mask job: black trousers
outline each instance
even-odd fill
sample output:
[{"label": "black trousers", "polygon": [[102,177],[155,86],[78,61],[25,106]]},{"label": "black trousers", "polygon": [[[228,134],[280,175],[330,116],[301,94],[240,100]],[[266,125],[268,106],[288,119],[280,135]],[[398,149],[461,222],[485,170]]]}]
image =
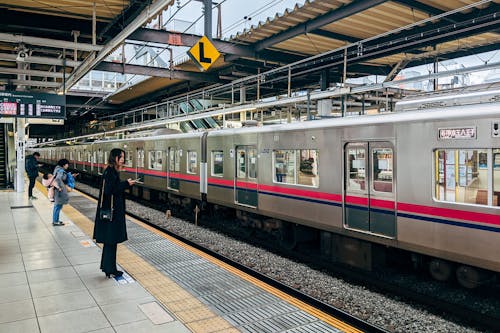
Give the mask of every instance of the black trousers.
[{"label": "black trousers", "polygon": [[101,263],[100,267],[102,271],[108,274],[111,274],[117,272],[116,263],[117,243],[110,244],[104,243],[103,246],[102,252]]},{"label": "black trousers", "polygon": [[28,192],[29,197],[32,197],[33,195],[33,189],[35,185],[36,177],[29,177],[29,181]]}]

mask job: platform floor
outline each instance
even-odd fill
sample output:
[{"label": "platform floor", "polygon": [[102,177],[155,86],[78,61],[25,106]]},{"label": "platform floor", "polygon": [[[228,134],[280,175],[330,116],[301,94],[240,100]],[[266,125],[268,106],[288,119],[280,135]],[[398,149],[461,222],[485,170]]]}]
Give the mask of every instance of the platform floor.
[{"label": "platform floor", "polygon": [[34,194],[40,199],[28,202],[26,193],[0,192],[0,332],[216,332],[221,333],[244,332],[358,332],[354,328],[311,308],[299,301],[181,243],[138,221],[127,220],[129,240],[118,247],[117,262],[126,274],[119,279],[107,279],[99,269],[101,250],[91,239],[96,202],[76,191],[70,194],[70,204],[64,206],[61,218],[66,226],[51,226],[52,205],[45,196],[45,189],[38,183]]},{"label": "platform floor", "polygon": [[99,269],[101,250],[63,213],[61,219],[69,224],[65,226],[51,226],[51,203],[40,193],[36,193],[39,199],[32,202],[27,200],[27,193],[0,192],[0,332],[170,332],[183,333],[192,331],[164,309],[156,299],[142,286],[132,279],[107,279]]}]

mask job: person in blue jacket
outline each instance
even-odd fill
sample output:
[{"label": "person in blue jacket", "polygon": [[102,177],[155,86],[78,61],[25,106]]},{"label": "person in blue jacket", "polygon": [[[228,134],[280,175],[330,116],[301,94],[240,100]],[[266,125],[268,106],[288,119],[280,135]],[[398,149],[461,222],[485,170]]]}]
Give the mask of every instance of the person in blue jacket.
[{"label": "person in blue jacket", "polygon": [[38,159],[40,158],[40,153],[36,152],[34,152],[34,153],[26,158],[25,165],[25,169],[29,179],[28,194],[30,200],[34,200],[37,199],[33,194],[33,190],[35,183],[36,179],[38,176],[39,171],[39,167],[43,165],[38,163]]},{"label": "person in blue jacket", "polygon": [[[125,205],[125,190],[135,184],[135,180],[129,179],[121,182],[119,173],[123,166],[125,158],[125,152],[121,149],[115,148],[109,153],[108,164],[102,176],[103,181],[101,182],[100,191],[95,220],[93,236],[97,243],[103,243],[102,255],[100,268],[108,278],[121,276],[124,272],[117,270],[116,263],[117,244],[127,240],[126,221],[125,214],[126,210]],[[112,214],[111,221],[107,221],[101,220],[100,211],[103,207],[107,209],[111,208]]]}]

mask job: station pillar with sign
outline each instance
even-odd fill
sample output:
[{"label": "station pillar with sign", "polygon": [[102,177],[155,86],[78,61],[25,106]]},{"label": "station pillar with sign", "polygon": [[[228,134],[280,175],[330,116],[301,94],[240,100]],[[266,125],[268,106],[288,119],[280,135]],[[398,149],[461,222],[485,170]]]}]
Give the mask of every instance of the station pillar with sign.
[{"label": "station pillar with sign", "polygon": [[0,123],[2,117],[15,125],[15,143],[16,158],[15,175],[13,176],[14,186],[17,192],[24,192],[25,162],[26,128],[28,124],[44,124],[59,125],[64,124],[65,115],[66,100],[65,96],[60,96],[55,94],[35,93],[28,91],[0,91]]},{"label": "station pillar with sign", "polygon": [[26,125],[25,127],[26,121],[24,118],[17,118],[15,123],[16,133],[15,141],[16,151],[16,159],[15,180],[14,185],[16,192],[20,193],[24,191],[24,181],[25,169],[24,167],[25,163],[25,159]]}]

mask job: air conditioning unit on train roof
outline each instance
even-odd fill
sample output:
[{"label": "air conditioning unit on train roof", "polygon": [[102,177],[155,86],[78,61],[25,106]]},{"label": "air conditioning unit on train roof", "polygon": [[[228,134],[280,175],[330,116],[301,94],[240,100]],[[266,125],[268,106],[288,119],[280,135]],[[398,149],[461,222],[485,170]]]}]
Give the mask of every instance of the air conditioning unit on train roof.
[{"label": "air conditioning unit on train roof", "polygon": [[434,92],[404,99],[396,103],[395,108],[396,112],[423,110],[448,107],[466,105],[488,103],[496,102],[500,101],[500,82],[498,85],[483,87],[485,86],[456,89],[444,92]]}]

